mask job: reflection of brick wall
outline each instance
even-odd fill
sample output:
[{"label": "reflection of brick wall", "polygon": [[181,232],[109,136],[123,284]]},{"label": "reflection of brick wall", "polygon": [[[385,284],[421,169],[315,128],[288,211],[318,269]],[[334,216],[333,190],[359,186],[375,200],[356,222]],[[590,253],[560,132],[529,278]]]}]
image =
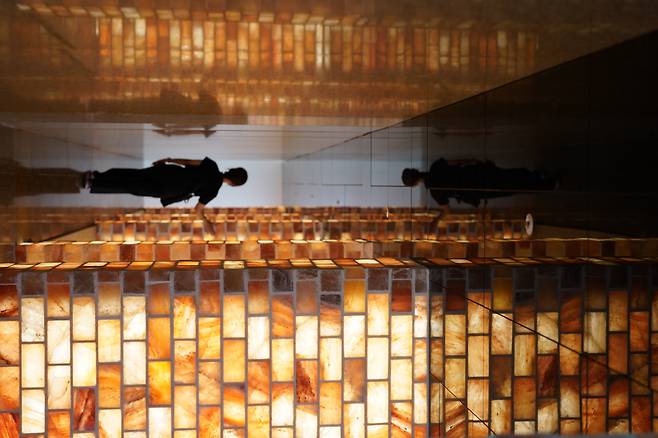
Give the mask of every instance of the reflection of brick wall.
[{"label": "reflection of brick wall", "polygon": [[[97,6],[93,13],[77,13],[75,19],[65,18],[67,6],[61,6],[57,20],[66,31],[68,46],[53,37],[29,14],[51,15],[43,2],[37,2],[29,12],[19,14],[15,20],[0,20],[0,63],[17,67],[22,80],[7,87],[27,100],[19,100],[26,110],[54,106],[67,111],[90,111],[124,114],[176,114],[213,116],[278,115],[378,117],[398,119],[420,113],[447,102],[480,91],[483,73],[508,81],[529,74],[535,70],[538,35],[524,25],[500,23],[487,30],[466,26],[461,22],[424,23],[417,21],[410,23],[362,19],[356,21],[354,16],[338,20],[293,13],[276,20],[237,15],[227,20],[223,16],[207,19],[142,17],[125,11],[135,8],[123,7],[115,14]],[[78,66],[72,59],[82,62],[89,75],[77,73]],[[2,34],[25,36],[13,38],[3,44]],[[441,79],[441,86],[434,80],[437,73]],[[46,70],[51,74],[46,79],[41,72]],[[34,86],[24,87],[26,79]]]},{"label": "reflection of brick wall", "polygon": [[147,241],[170,240],[178,241],[209,240],[245,241],[302,239],[315,240],[331,239],[335,240],[346,239],[401,239],[476,240],[484,238],[500,239],[523,238],[527,237],[522,220],[498,220],[485,222],[473,220],[446,220],[434,225],[434,230],[429,226],[433,216],[423,215],[410,219],[408,218],[384,219],[321,219],[283,220],[275,218],[262,218],[258,220],[227,220],[213,219],[214,231],[199,220],[184,219],[180,220],[154,220],[102,221],[97,224],[97,236],[100,240],[117,241],[132,240]]},{"label": "reflection of brick wall", "polygon": [[240,435],[269,433],[273,436],[364,436],[366,432],[397,436],[480,436],[495,433],[564,433],[649,432],[654,426],[651,383],[655,373],[652,356],[658,272],[655,264],[561,264],[516,266],[515,262],[466,267],[384,260],[346,260],[314,266],[311,262],[282,262],[267,269],[257,269],[258,263],[184,263],[142,270],[150,265],[106,265],[103,269],[71,270],[64,265],[48,271],[22,266],[0,269],[0,348],[2,384],[0,388],[0,435],[15,436],[20,432],[67,436],[72,432],[97,432],[112,437],[131,431],[168,435],[172,430],[209,436],[221,430]]},{"label": "reflection of brick wall", "polygon": [[155,242],[133,241],[104,241],[82,242],[53,241],[33,244],[0,244],[0,261],[21,263],[62,262],[80,263],[89,262],[108,262],[204,260],[239,260],[338,259],[345,258],[416,257],[449,259],[504,258],[534,258],[540,261],[544,259],[581,258],[583,262],[589,257],[628,257],[630,262],[637,258],[655,257],[658,253],[658,239],[538,239],[530,240],[508,239],[496,239],[459,241],[451,240],[360,240],[318,240],[186,241],[161,241]]}]

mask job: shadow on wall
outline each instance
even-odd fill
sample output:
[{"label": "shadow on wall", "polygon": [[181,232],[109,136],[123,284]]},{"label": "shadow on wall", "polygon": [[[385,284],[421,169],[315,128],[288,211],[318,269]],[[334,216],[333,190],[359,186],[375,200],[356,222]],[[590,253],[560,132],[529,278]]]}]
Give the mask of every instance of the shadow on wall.
[{"label": "shadow on wall", "polygon": [[76,170],[65,168],[28,168],[13,160],[9,159],[0,159],[0,205],[7,206],[12,205],[16,197],[46,194],[59,194],[80,193],[81,181],[83,174]]}]

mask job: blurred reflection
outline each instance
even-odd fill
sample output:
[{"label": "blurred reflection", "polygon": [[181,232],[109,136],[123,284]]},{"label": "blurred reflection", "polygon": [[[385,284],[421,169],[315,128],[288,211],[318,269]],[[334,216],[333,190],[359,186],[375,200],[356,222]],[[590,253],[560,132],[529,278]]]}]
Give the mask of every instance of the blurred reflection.
[{"label": "blurred reflection", "polygon": [[482,161],[474,159],[460,160],[447,160],[442,158],[435,161],[431,166],[429,172],[421,172],[417,169],[405,168],[402,174],[402,180],[405,185],[411,187],[423,182],[434,200],[441,206],[447,206],[451,197],[459,203],[463,202],[477,208],[483,200],[486,204],[487,199],[510,196],[524,192],[554,190],[557,185],[557,180],[537,170],[532,171],[524,168],[512,168],[506,169],[498,167],[490,160]]},{"label": "blurred reflection", "polygon": [[8,206],[13,204],[15,197],[28,196],[33,196],[43,194],[52,194],[79,193],[82,185],[83,174],[76,170],[65,168],[28,168],[13,160],[9,159],[0,159],[0,205]]},{"label": "blurred reflection", "polygon": [[[324,0],[255,2],[132,2],[68,0],[0,2],[0,110],[16,113],[95,113],[107,120],[151,122],[151,115],[217,115],[215,104],[207,106],[201,90],[214,97],[223,117],[274,116],[271,121],[281,123],[281,117],[333,117],[357,124],[381,118],[401,119],[453,102],[655,28],[658,11],[653,0],[557,0],[549,2],[496,0],[433,0],[334,2]],[[189,100],[182,105],[159,105],[161,92],[174,85]],[[199,104],[187,111],[189,101]]]}]

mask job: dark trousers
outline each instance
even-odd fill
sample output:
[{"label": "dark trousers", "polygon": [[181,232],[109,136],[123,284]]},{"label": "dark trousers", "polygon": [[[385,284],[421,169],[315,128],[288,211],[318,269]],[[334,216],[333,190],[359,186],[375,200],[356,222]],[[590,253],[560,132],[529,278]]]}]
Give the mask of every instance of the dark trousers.
[{"label": "dark trousers", "polygon": [[156,179],[153,171],[154,167],[143,169],[110,169],[104,172],[94,172],[90,188],[91,193],[117,193],[132,194],[138,196],[147,196],[160,197],[162,190],[160,183]]}]

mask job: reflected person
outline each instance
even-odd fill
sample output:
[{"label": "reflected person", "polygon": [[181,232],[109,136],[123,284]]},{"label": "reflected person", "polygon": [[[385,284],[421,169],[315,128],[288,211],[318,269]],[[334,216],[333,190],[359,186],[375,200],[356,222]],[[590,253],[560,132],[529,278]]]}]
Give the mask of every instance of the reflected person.
[{"label": "reflected person", "polygon": [[248,175],[247,171],[242,167],[232,168],[225,172],[220,171],[215,161],[206,157],[202,160],[166,158],[153,162],[153,166],[142,169],[133,169],[113,168],[104,172],[92,171],[84,173],[83,187],[90,189],[90,193],[120,193],[159,198],[163,206],[167,206],[173,203],[189,199],[193,196],[199,196],[198,202],[194,208],[197,217],[213,228],[203,213],[203,208],[218,195],[218,191],[224,183],[231,186],[241,186],[247,181]]},{"label": "reflected person", "polygon": [[23,166],[21,163],[12,159],[0,158],[0,205],[10,205],[14,203],[16,197],[31,196],[46,194],[60,194],[79,193],[81,173],[73,169],[65,168],[32,168]]},{"label": "reflected person", "polygon": [[428,172],[421,172],[417,169],[407,168],[402,172],[402,180],[405,186],[414,186],[422,181],[430,192],[433,199],[446,211],[451,197],[459,203],[465,203],[477,208],[483,200],[486,205],[487,199],[509,196],[527,191],[541,191],[552,190],[557,187],[557,181],[553,178],[549,177],[538,171],[533,171],[523,168],[510,168],[506,169],[498,167],[491,161],[483,161],[471,159],[461,160],[448,160],[441,158],[433,163]]}]

